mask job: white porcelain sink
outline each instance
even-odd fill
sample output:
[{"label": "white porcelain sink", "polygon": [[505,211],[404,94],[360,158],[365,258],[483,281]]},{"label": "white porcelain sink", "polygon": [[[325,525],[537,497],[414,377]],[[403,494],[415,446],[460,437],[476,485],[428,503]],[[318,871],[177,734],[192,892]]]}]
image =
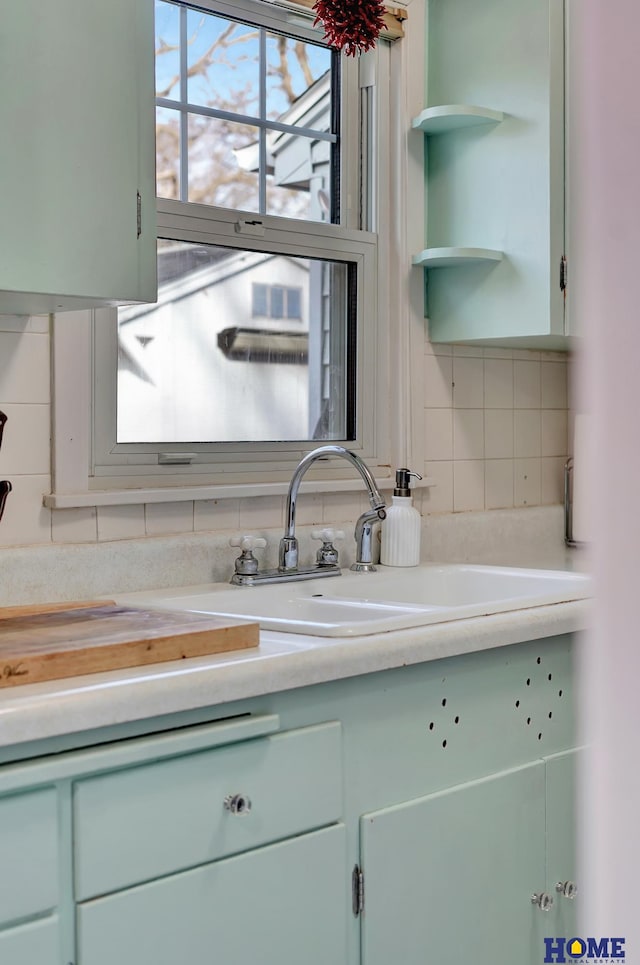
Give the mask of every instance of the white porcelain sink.
[{"label": "white porcelain sink", "polygon": [[374,573],[353,573],[345,570],[341,576],[294,583],[281,583],[250,587],[231,587],[223,583],[119,596],[118,602],[187,610],[258,621],[263,629],[324,636],[357,636],[581,599],[590,596],[590,581],[585,575],[556,571],[459,564],[426,564],[413,568],[380,568]]}]

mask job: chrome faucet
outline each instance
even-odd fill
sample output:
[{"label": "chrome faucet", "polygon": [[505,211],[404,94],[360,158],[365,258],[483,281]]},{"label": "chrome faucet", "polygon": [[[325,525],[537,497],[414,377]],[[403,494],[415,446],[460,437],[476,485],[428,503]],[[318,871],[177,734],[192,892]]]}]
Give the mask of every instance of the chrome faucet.
[{"label": "chrome faucet", "polygon": [[265,540],[251,536],[234,537],[229,544],[241,548],[242,552],[236,561],[235,572],[230,581],[236,585],[250,585],[283,581],[302,580],[325,576],[340,575],[341,571],[337,561],[337,553],[330,540],[342,533],[332,535],[330,530],[320,530],[318,538],[323,539],[323,547],[318,551],[316,566],[299,567],[298,542],[295,533],[296,508],[300,484],[308,468],[316,461],[328,456],[338,456],[348,461],[360,474],[367,490],[371,507],[358,518],[355,526],[356,560],[350,569],[367,573],[376,569],[373,563],[373,528],[376,521],[386,519],[385,502],[369,469],[360,457],[342,446],[326,445],[311,451],[298,464],[290,481],[287,498],[285,532],[279,546],[279,567],[275,570],[259,572],[258,563],[252,552],[253,548],[265,545]]},{"label": "chrome faucet", "polygon": [[301,460],[293,474],[287,496],[285,533],[280,543],[279,554],[279,572],[286,573],[296,571],[298,567],[298,543],[295,533],[295,522],[296,506],[300,484],[308,468],[317,460],[329,456],[339,456],[352,464],[360,474],[367,488],[371,509],[360,516],[355,526],[356,552],[356,562],[352,565],[351,570],[366,571],[373,570],[373,523],[386,517],[384,499],[378,490],[371,472],[359,456],[343,447],[335,445],[326,445],[318,448],[310,452]]}]

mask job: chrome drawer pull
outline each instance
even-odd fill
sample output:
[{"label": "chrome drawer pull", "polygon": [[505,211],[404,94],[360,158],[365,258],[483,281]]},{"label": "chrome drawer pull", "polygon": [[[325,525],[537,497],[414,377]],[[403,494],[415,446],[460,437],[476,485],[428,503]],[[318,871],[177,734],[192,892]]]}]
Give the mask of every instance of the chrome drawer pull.
[{"label": "chrome drawer pull", "polygon": [[575,883],[570,881],[556,883],[556,891],[565,897],[572,900],[577,896],[578,889]]},{"label": "chrome drawer pull", "polygon": [[233,795],[228,795],[224,800],[224,807],[234,815],[244,815],[250,812],[252,806],[251,801],[248,796],[241,794],[235,794]]},{"label": "chrome drawer pull", "polygon": [[538,906],[541,911],[548,912],[553,905],[553,897],[546,893],[542,892],[543,893],[534,893],[531,898],[531,903]]}]

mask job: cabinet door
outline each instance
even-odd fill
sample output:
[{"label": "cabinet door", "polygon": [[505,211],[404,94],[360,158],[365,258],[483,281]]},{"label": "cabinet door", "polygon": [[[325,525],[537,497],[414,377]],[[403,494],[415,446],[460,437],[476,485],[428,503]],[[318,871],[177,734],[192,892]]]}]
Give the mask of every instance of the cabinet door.
[{"label": "cabinet door", "polygon": [[576,830],[576,771],[581,755],[581,751],[570,751],[546,759],[547,866],[547,889],[554,897],[554,904],[550,918],[550,935],[569,937],[577,932],[577,912],[580,900],[579,892],[573,899],[556,890],[556,885],[570,882],[579,887],[577,863]]},{"label": "cabinet door", "polygon": [[522,768],[460,786],[362,817],[361,822],[361,851],[364,876],[364,909],[362,917],[363,965],[423,965],[427,962],[448,965],[470,962],[479,965],[540,965],[548,917],[530,902],[533,893],[544,888],[545,782],[542,761]]},{"label": "cabinet door", "polygon": [[475,105],[504,112],[504,120],[497,124],[462,128],[427,138],[428,248],[476,246],[504,252],[501,262],[461,262],[459,267],[432,268],[427,271],[427,312],[431,339],[441,342],[499,340],[524,347],[564,348],[564,300],[559,281],[560,261],[564,251],[564,165],[563,0],[429,0],[428,105]]},{"label": "cabinet door", "polygon": [[346,965],[346,921],[350,911],[344,825],[337,826],[170,877],[80,905],[78,915],[79,965],[175,965],[180,962],[199,965],[221,962],[232,965]]},{"label": "cabinet door", "polygon": [[51,918],[37,921],[0,932],[0,962],[4,965],[59,965],[60,957],[57,919]]},{"label": "cabinet door", "polygon": [[[154,53],[153,0],[82,0],[58,0],[54,3],[24,0],[5,6],[0,42],[0,128],[4,134],[0,159],[3,241],[0,263],[0,312],[33,313],[122,302],[155,300],[155,240]],[[141,211],[140,232],[138,226],[138,193]]]}]

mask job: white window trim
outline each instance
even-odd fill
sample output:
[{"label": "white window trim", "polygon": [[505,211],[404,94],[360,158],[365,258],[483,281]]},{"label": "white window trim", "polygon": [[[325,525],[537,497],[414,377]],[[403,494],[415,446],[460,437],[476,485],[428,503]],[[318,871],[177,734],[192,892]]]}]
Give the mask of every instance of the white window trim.
[{"label": "white window trim", "polygon": [[[376,313],[382,336],[376,366],[377,395],[373,390],[373,380],[365,379],[363,402],[376,409],[371,445],[360,449],[381,486],[391,486],[395,467],[406,465],[420,469],[424,464],[424,412],[422,387],[425,331],[422,269],[410,269],[411,253],[424,245],[424,204],[423,139],[420,133],[411,131],[410,119],[423,109],[424,71],[424,0],[412,0],[412,28],[405,40],[390,46],[389,67],[391,77],[388,128],[379,132],[381,142],[392,145],[388,157],[378,158],[374,175],[380,184],[389,184],[389,192],[378,192],[377,303]],[[72,312],[53,319],[52,362],[54,374],[52,469],[52,494],[45,496],[45,505],[54,508],[131,504],[286,494],[292,468],[304,451],[298,445],[279,466],[268,470],[256,447],[254,462],[265,469],[242,482],[232,475],[215,484],[199,475],[162,475],[162,483],[136,473],[127,478],[91,476],[90,412],[92,396],[89,365],[79,365],[79,360],[91,358],[91,312]],[[316,492],[357,491],[362,483],[337,459],[327,467],[309,473],[303,486]],[[421,485],[430,485],[433,480],[426,478]]]}]

